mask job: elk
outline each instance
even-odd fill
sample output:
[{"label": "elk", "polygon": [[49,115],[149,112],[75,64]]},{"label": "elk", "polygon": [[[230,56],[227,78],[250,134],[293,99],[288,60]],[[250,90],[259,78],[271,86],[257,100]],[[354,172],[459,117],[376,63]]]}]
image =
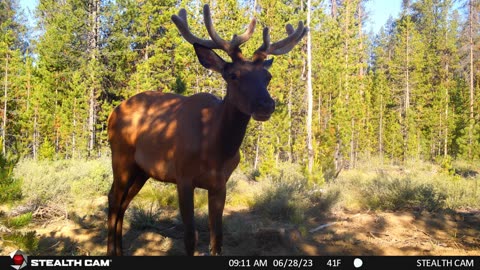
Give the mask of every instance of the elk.
[{"label": "elk", "polygon": [[[243,57],[240,46],[252,37],[257,19],[252,19],[245,32],[240,35],[234,35],[230,42],[220,37],[214,28],[208,4],[204,6],[203,15],[206,28],[211,39],[203,39],[193,35],[189,29],[186,10],[182,9],[171,18],[185,40],[192,44],[201,65],[220,74],[226,82],[226,93],[223,99],[207,93],[200,93],[189,96],[153,91],[148,91],[137,94],[125,100],[110,113],[108,120],[108,139],[111,150],[112,166],[114,179],[108,197],[108,241],[107,254],[111,256],[122,256],[122,225],[125,212],[129,204],[149,178],[176,184],[178,196],[179,209],[184,227],[184,242],[186,254],[190,256],[194,255],[198,238],[194,220],[194,189],[199,188],[208,190],[208,220],[210,236],[209,255],[221,255],[223,238],[222,218],[226,197],[226,184],[230,176],[240,161],[239,149],[244,138],[247,126],[251,118],[257,121],[267,121],[275,110],[275,103],[266,88],[272,77],[268,70],[274,59],[267,60],[268,55],[280,55],[288,53],[304,36],[308,29],[301,20],[295,30],[289,23],[286,27],[287,37],[275,43],[270,43],[269,28],[265,27],[263,31],[263,43],[254,53],[252,61]],[[233,62],[225,62],[213,49],[220,49],[227,53]]]}]

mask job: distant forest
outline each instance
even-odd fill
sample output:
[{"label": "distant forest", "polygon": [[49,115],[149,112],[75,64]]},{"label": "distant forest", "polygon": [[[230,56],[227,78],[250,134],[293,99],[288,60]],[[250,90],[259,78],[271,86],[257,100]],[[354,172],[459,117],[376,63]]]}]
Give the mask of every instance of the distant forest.
[{"label": "distant forest", "polygon": [[265,174],[283,162],[297,164],[322,178],[331,178],[341,169],[354,168],[359,160],[378,157],[387,162],[401,163],[413,159],[442,162],[454,159],[475,160],[480,159],[480,84],[480,0],[404,0],[398,17],[390,19],[377,35],[369,32],[365,28],[369,14],[365,7],[367,0],[281,0],[226,0],[206,1],[142,0],[40,0],[34,14],[36,25],[31,27],[17,0],[0,0],[0,140],[3,153],[39,160],[95,158],[109,154],[106,132],[106,121],[111,110],[123,100],[141,91],[154,90],[189,95],[200,92],[208,92],[222,97],[225,93],[225,84],[221,76],[205,69],[198,62],[192,46],[181,37],[170,17],[182,8],[186,8],[192,32],[206,39],[207,32],[203,24],[202,7],[205,2],[210,5],[215,26],[220,35],[226,39],[243,32],[253,16],[258,22],[254,35],[241,49],[249,57],[262,42],[262,27],[270,26],[272,41],[285,38],[285,24],[295,25],[309,16],[310,39],[306,38],[288,54],[276,57],[271,72],[273,76],[269,90],[277,105],[275,113],[269,121],[261,123],[251,120],[241,151],[242,159],[241,166]]}]

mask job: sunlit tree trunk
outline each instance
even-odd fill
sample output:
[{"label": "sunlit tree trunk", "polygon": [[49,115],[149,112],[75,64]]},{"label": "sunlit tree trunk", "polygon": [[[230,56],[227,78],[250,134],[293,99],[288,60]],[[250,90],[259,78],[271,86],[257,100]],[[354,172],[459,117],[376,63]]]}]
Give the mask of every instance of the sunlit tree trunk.
[{"label": "sunlit tree trunk", "polygon": [[409,52],[410,54],[409,47],[409,39],[410,41],[409,32],[409,25],[407,25],[405,33],[406,33],[406,45],[405,49],[406,51],[405,74],[405,80],[406,86],[405,91],[403,115],[403,145],[404,143],[403,152],[403,160],[405,161],[407,157],[408,151],[408,124],[409,126],[408,119],[408,113],[410,105],[410,75],[409,71],[410,63]]},{"label": "sunlit tree trunk", "polygon": [[76,130],[77,126],[76,113],[76,106],[77,98],[74,98],[73,106],[72,119],[73,117],[72,124],[73,127],[72,132],[72,159],[75,159],[76,145]]},{"label": "sunlit tree trunk", "polygon": [[379,144],[379,150],[380,158],[383,165],[384,146],[383,148],[383,116],[384,110],[383,99],[383,95],[380,95],[380,108],[379,127],[379,136],[378,140]]},{"label": "sunlit tree trunk", "polygon": [[[93,151],[95,147],[96,133],[95,122],[96,124],[96,95],[97,89],[96,76],[95,72],[91,71],[90,77],[91,75],[89,98],[89,113],[88,122],[89,136],[88,151],[88,155],[91,156]],[[95,64],[97,60],[98,40],[98,33],[99,35],[98,26],[99,28],[98,21],[100,5],[99,0],[90,0],[89,4],[90,12],[90,24],[91,22],[90,42],[89,46],[90,52],[90,61]]]},{"label": "sunlit tree trunk", "polygon": [[4,106],[3,113],[2,134],[2,153],[5,157],[6,153],[6,142],[7,114],[8,94],[8,71],[9,65],[8,67],[9,61],[9,55],[7,52],[5,62],[4,88]]},{"label": "sunlit tree trunk", "polygon": [[[313,104],[313,98],[312,79],[311,68],[312,70],[311,60],[312,62],[311,49],[311,31],[308,31],[307,36],[307,103],[308,101],[307,108],[307,118],[306,122],[307,134],[307,140],[308,162],[308,172],[311,173],[313,168],[314,158],[314,154],[312,138],[312,126]],[[311,8],[311,0],[307,0],[307,26],[311,27],[310,26]]]},{"label": "sunlit tree trunk", "polygon": [[33,139],[32,146],[33,158],[36,160],[38,156],[39,140],[38,119],[38,105],[36,105],[35,108],[34,112],[33,127]]},{"label": "sunlit tree trunk", "polygon": [[473,0],[469,0],[469,34],[470,64],[470,79],[469,86],[470,92],[469,90],[470,102],[469,107],[470,111],[469,118],[469,131],[468,156],[471,160],[472,156],[473,130],[474,124],[474,76],[473,53],[474,46],[473,37],[473,11],[474,13],[473,6]]}]

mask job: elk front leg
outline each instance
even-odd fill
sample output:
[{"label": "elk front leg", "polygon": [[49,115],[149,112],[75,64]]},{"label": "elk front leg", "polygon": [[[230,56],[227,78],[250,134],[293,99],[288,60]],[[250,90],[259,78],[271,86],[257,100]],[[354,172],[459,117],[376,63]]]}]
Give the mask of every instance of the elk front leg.
[{"label": "elk front leg", "polygon": [[216,256],[217,255],[221,255],[222,249],[223,240],[223,236],[222,219],[226,196],[226,186],[221,186],[223,187],[208,191],[208,203],[209,219],[210,241],[210,255]]},{"label": "elk front leg", "polygon": [[180,212],[184,226],[184,241],[186,252],[188,256],[193,256],[196,248],[197,240],[197,236],[195,228],[194,215],[194,199],[193,201],[194,190],[193,186],[186,180],[187,184],[177,184],[177,187],[179,203]]}]

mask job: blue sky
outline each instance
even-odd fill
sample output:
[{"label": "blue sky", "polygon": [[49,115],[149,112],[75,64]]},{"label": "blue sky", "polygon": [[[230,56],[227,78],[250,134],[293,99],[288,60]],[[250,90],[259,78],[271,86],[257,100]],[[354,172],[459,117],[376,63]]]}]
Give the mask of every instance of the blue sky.
[{"label": "blue sky", "polygon": [[401,0],[369,0],[366,4],[366,8],[369,13],[368,25],[366,29],[368,33],[371,27],[374,33],[378,33],[379,29],[384,26],[390,16],[394,17],[395,19],[400,12],[401,8]]},{"label": "blue sky", "polygon": [[19,0],[20,6],[24,9],[25,13],[29,19],[30,21],[30,18],[36,7],[38,3],[38,0]]},{"label": "blue sky", "polygon": [[[369,13],[369,17],[366,28],[367,32],[369,32],[371,28],[375,34],[382,27],[380,26],[384,26],[390,16],[396,17],[400,11],[401,7],[401,0],[369,0],[366,4],[366,8]],[[25,10],[30,9],[28,10],[33,11],[39,0],[20,0],[20,4]]]}]

